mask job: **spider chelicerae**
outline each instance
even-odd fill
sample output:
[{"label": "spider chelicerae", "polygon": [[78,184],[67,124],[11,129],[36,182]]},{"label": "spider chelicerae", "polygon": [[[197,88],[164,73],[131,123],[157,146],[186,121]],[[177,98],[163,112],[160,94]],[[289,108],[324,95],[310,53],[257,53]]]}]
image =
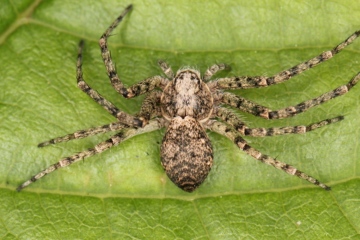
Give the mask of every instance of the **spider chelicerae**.
[{"label": "spider chelicerae", "polygon": [[360,31],[356,32],[333,49],[325,52],[309,60],[277,74],[271,77],[260,76],[250,77],[228,77],[210,81],[211,77],[216,73],[227,68],[226,64],[216,64],[207,69],[202,77],[199,71],[189,68],[181,68],[175,75],[169,65],[160,60],[159,64],[166,77],[156,76],[146,79],[126,89],[118,76],[107,45],[107,40],[112,32],[128,12],[133,8],[130,4],[110,26],[100,38],[99,43],[103,60],[111,83],[115,90],[127,99],[143,94],[147,94],[142,104],[140,112],[134,116],[128,114],[122,111],[95,91],[84,81],[82,71],[82,54],[84,42],[80,40],[77,62],[77,86],[103,107],[116,118],[117,122],[98,127],[82,130],[38,144],[41,147],[111,131],[118,132],[106,141],[99,143],[95,147],[63,159],[40,172],[18,187],[19,191],[46,175],[62,167],[68,166],[87,157],[100,153],[136,135],[165,128],[166,132],[161,145],[161,163],[169,178],[179,187],[185,191],[192,192],[205,180],[212,166],[213,160],[213,152],[211,143],[206,133],[206,129],[213,131],[225,136],[235,143],[239,148],[259,161],[268,164],[289,174],[294,175],[326,190],[330,190],[330,187],[290,165],[268,156],[253,148],[244,140],[243,136],[263,137],[268,136],[305,133],[327,125],[343,120],[343,116],[328,119],[305,126],[298,126],[266,128],[250,128],[230,110],[221,106],[223,104],[266,119],[281,119],[293,116],[348,92],[360,80],[360,72],[346,84],[320,96],[304,102],[278,110],[272,110],[235,94],[222,91],[229,89],[241,89],[265,87],[283,82],[331,58],[351,43],[360,35]]}]

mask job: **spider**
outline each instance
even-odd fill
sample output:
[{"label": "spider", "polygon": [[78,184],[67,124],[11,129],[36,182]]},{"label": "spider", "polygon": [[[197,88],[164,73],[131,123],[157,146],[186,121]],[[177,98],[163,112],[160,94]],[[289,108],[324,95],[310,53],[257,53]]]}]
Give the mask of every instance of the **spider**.
[{"label": "spider", "polygon": [[99,143],[95,147],[62,159],[32,177],[17,188],[18,192],[48,174],[62,167],[68,166],[85,158],[102,152],[136,135],[164,128],[167,128],[161,146],[161,163],[167,175],[178,187],[187,192],[192,192],[205,180],[213,164],[213,152],[211,143],[205,130],[213,131],[225,136],[235,143],[239,148],[259,161],[272,166],[289,174],[294,175],[326,190],[330,190],[329,186],[288,164],[264,154],[250,146],[242,136],[249,136],[260,137],[291,134],[300,134],[312,131],[321,127],[344,120],[342,115],[305,126],[298,126],[266,128],[250,128],[230,110],[221,106],[227,105],[245,112],[267,119],[279,119],[291,117],[346,93],[360,80],[360,72],[346,84],[320,96],[304,102],[278,110],[272,110],[235,94],[223,91],[229,89],[241,89],[265,87],[283,82],[331,58],[351,43],[360,35],[360,31],[356,32],[333,49],[325,52],[309,60],[277,74],[271,77],[260,76],[228,77],[210,81],[211,77],[217,72],[229,68],[224,64],[215,64],[207,69],[202,77],[199,71],[189,68],[182,68],[174,74],[170,66],[163,61],[159,61],[159,65],[166,77],[158,76],[150,77],[126,89],[117,73],[108,48],[107,40],[112,32],[132,8],[130,4],[104,33],[99,40],[102,58],[104,62],[110,82],[117,92],[127,99],[143,94],[148,94],[143,102],[139,113],[133,116],[122,111],[95,91],[84,81],[82,71],[82,56],[84,41],[80,40],[77,61],[77,86],[118,120],[107,125],[79,131],[41,143],[37,147],[42,147],[111,131],[118,132],[106,141]]}]

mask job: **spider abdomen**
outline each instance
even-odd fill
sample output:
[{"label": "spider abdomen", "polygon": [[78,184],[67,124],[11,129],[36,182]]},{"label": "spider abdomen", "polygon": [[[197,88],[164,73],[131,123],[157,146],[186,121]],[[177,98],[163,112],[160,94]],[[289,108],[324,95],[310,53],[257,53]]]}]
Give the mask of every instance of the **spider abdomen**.
[{"label": "spider abdomen", "polygon": [[198,121],[191,117],[187,116],[184,118],[180,117],[176,117],[171,120],[164,137],[161,148],[161,159],[163,168],[168,176],[177,186],[185,191],[190,192],[194,191],[206,178],[211,168],[213,160],[213,152],[211,143],[204,129]]}]

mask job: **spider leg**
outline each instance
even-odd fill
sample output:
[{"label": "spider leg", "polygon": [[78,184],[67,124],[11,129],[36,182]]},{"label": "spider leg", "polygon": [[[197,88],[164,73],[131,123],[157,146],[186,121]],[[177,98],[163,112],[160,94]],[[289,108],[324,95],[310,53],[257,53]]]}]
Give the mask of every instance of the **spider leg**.
[{"label": "spider leg", "polygon": [[334,118],[322,120],[322,121],[308,125],[307,126],[303,125],[284,127],[262,128],[251,128],[247,127],[245,123],[240,120],[231,110],[224,108],[220,107],[215,109],[216,116],[235,128],[240,134],[245,136],[262,137],[279,135],[296,134],[301,134],[312,131],[318,128],[320,128],[326,125],[338,122],[344,119],[343,115]]},{"label": "spider leg", "polygon": [[323,53],[305,62],[299,64],[287,70],[281,72],[271,77],[261,76],[257,76],[251,77],[243,76],[226,78],[222,78],[215,81],[217,89],[239,89],[252,88],[265,87],[276,84],[281,83],[289,79],[294,76],[314,67],[323,62],[331,58],[342,50],[356,39],[360,35],[360,31],[357,31],[349,37],[344,41],[331,50],[323,52]]},{"label": "spider leg", "polygon": [[231,106],[239,109],[245,112],[268,119],[281,119],[294,116],[295,115],[306,111],[311,108],[321,104],[339,96],[346,94],[347,92],[359,82],[360,78],[360,72],[355,77],[351,79],[348,83],[337,88],[320,96],[310,100],[305,101],[296,105],[287,107],[279,110],[272,110],[268,108],[255,103],[242,97],[237,96],[234,94],[226,92],[222,93],[217,91],[216,97],[222,102]]},{"label": "spider leg", "polygon": [[102,35],[99,40],[99,45],[101,49],[101,54],[111,83],[115,90],[126,98],[130,98],[150,91],[157,87],[164,88],[168,81],[167,79],[160,76],[157,76],[146,79],[143,81],[128,88],[125,88],[118,75],[114,64],[112,61],[111,55],[107,45],[107,40],[111,35],[112,31],[115,29],[125,16],[132,8],[132,5],[129,5],[113,23],[109,27]]},{"label": "spider leg", "polygon": [[107,40],[111,33],[117,26],[122,20],[128,12],[132,9],[133,5],[130,5],[126,7],[126,8],[120,15],[108,28],[103,34],[100,39],[99,43],[101,50],[102,57],[112,85],[115,89],[117,91],[124,96],[124,95],[128,95],[126,93],[126,89],[123,84],[120,80],[117,73],[109,51],[107,45]]},{"label": "spider leg", "polygon": [[210,80],[211,77],[219,71],[224,70],[230,69],[231,68],[227,65],[222,63],[218,64],[215,64],[210,67],[205,71],[203,79],[206,81]]},{"label": "spider leg", "polygon": [[[91,136],[112,131],[119,131],[125,128],[129,128],[129,126],[118,122],[107,124],[102,126],[91,128],[84,130],[80,130],[70,134],[55,138],[49,140],[38,144],[38,147],[44,147],[50,145],[59,143],[64,142],[75,139],[80,139]],[[154,91],[149,94],[144,100],[140,111],[137,115],[141,121],[147,124],[149,120],[153,117],[157,116],[161,116],[161,111],[159,107],[161,92],[159,91]]]},{"label": "spider leg", "polygon": [[80,139],[91,136],[96,135],[101,133],[105,133],[111,131],[119,131],[125,128],[128,128],[128,126],[123,124],[119,122],[113,122],[115,123],[107,124],[102,126],[91,128],[84,130],[80,130],[70,134],[55,138],[49,140],[38,144],[38,147],[44,147],[50,145],[68,141],[76,139]]},{"label": "spider leg", "polygon": [[112,147],[117,145],[123,141],[136,135],[144,133],[153,131],[159,129],[163,126],[161,122],[156,120],[148,122],[150,123],[143,128],[136,129],[134,128],[129,128],[123,132],[118,133],[113,136],[107,140],[96,145],[95,147],[62,159],[58,162],[51,165],[42,171],[38,173],[22,184],[17,188],[17,191],[21,191],[24,188],[38,180],[48,174],[60,168],[68,166],[83,159],[105,151]]},{"label": "spider leg", "polygon": [[84,41],[80,41],[79,45],[77,61],[77,66],[76,64],[77,69],[76,73],[77,83],[78,87],[89,96],[99,104],[112,115],[117,118],[121,122],[131,126],[143,126],[143,123],[137,119],[130,115],[120,110],[113,104],[100,95],[97,91],[93,90],[84,80],[83,78],[82,65],[82,54],[84,45]]},{"label": "spider leg", "polygon": [[160,67],[164,73],[169,79],[173,79],[174,78],[174,74],[172,69],[171,68],[167,63],[162,60],[159,60],[158,63]]},{"label": "spider leg", "polygon": [[138,83],[133,85],[126,89],[126,96],[123,97],[130,98],[144,94],[153,90],[156,88],[159,88],[164,89],[167,84],[168,84],[169,80],[160,76],[155,76],[146,79]]},{"label": "spider leg", "polygon": [[146,96],[142,104],[140,112],[135,116],[137,116],[145,122],[146,122],[153,118],[154,117],[160,116],[162,115],[160,107],[160,100],[162,92],[158,91],[152,91]]},{"label": "spider leg", "polygon": [[238,147],[249,155],[262,162],[266,164],[270,165],[291,175],[294,175],[309,182],[326,190],[330,190],[330,187],[320,182],[316,179],[312,177],[290,165],[263,154],[259,151],[250,146],[240,135],[235,129],[231,128],[225,124],[217,121],[209,121],[207,128],[213,131],[225,136],[235,143]]}]

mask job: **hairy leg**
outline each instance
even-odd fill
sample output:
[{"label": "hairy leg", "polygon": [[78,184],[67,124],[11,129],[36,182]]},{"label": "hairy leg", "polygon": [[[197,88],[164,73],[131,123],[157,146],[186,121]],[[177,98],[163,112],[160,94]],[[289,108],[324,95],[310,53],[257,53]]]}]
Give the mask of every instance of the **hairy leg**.
[{"label": "hairy leg", "polygon": [[296,176],[309,182],[326,190],[330,190],[331,188],[323,183],[305,173],[286,163],[282,162],[264,154],[250,146],[240,135],[236,130],[230,127],[223,123],[216,121],[210,121],[206,127],[211,130],[225,136],[235,143],[238,147],[249,155],[253,157],[257,160],[266,164],[270,165],[291,175]]},{"label": "hairy leg", "polygon": [[240,120],[231,110],[224,108],[220,107],[215,109],[214,113],[221,119],[232,126],[238,131],[239,131],[241,135],[247,136],[260,137],[280,135],[295,134],[301,134],[312,131],[321,127],[334,123],[338,122],[344,119],[343,115],[334,118],[322,120],[322,121],[305,126],[305,125],[292,126],[284,127],[262,128],[251,128],[247,127],[245,123]]},{"label": "hairy leg", "polygon": [[132,128],[127,129],[122,132],[116,134],[107,140],[96,145],[95,147],[62,159],[56,163],[51,165],[42,171],[38,173],[22,184],[17,188],[17,191],[21,191],[24,188],[38,180],[48,174],[60,168],[68,166],[83,159],[105,151],[127,139],[139,134],[153,131],[159,129],[163,126],[158,120],[153,120],[147,125],[143,128],[136,129]]},{"label": "hairy leg", "polygon": [[227,65],[222,63],[218,64],[215,64],[210,67],[205,71],[203,79],[206,81],[210,80],[211,77],[219,71],[230,69],[231,68]]},{"label": "hairy leg", "polygon": [[38,144],[38,147],[44,147],[50,145],[68,141],[76,139],[80,139],[91,136],[112,131],[119,131],[123,129],[129,127],[119,122],[115,122],[110,124],[109,124],[84,130],[80,130],[70,134],[55,138],[49,140]]},{"label": "hairy leg", "polygon": [[174,78],[174,74],[171,68],[165,61],[161,60],[159,60],[158,63],[160,67],[164,73],[169,79],[173,79]]},{"label": "hairy leg", "polygon": [[121,122],[130,126],[134,126],[139,127],[143,126],[143,123],[138,119],[120,110],[113,104],[109,101],[107,100],[96,91],[91,88],[85,81],[83,78],[82,65],[82,54],[84,45],[84,41],[80,41],[79,46],[77,61],[77,69],[76,73],[77,83],[78,87],[89,96],[106,110],[112,115],[117,118]]},{"label": "hairy leg", "polygon": [[279,110],[272,110],[268,108],[253,102],[242,97],[237,96],[234,94],[226,92],[217,92],[216,96],[222,102],[231,106],[239,109],[245,112],[268,119],[280,119],[294,116],[295,115],[306,111],[311,108],[319,105],[339,96],[346,94],[350,90],[359,82],[360,78],[360,72],[355,77],[351,79],[348,83],[337,88],[320,96],[310,100],[305,101],[296,105],[287,107]]},{"label": "hairy leg", "polygon": [[147,122],[154,117],[158,117],[162,116],[161,110],[160,107],[160,100],[162,92],[158,91],[152,91],[154,92],[150,92],[145,98],[143,102],[139,113],[135,115],[138,117],[146,122]]},{"label": "hairy leg", "polygon": [[360,35],[360,31],[357,31],[349,37],[344,41],[332,49],[333,50],[326,51],[319,55],[307,61],[297,65],[291,68],[281,72],[271,77],[261,76],[257,76],[251,77],[246,76],[223,78],[216,80],[216,85],[217,89],[241,89],[252,88],[265,87],[276,84],[281,83],[307,70],[312,68],[325,61],[330,59],[354,41]]},{"label": "hairy leg", "polygon": [[99,42],[102,57],[111,83],[115,90],[126,98],[131,98],[150,91],[157,87],[164,88],[168,80],[160,76],[151,77],[143,81],[128,88],[125,88],[118,75],[116,70],[115,65],[112,60],[110,52],[107,45],[107,40],[111,35],[112,31],[115,29],[125,16],[132,8],[132,5],[129,5],[113,23],[109,27],[103,34],[100,39]]}]

